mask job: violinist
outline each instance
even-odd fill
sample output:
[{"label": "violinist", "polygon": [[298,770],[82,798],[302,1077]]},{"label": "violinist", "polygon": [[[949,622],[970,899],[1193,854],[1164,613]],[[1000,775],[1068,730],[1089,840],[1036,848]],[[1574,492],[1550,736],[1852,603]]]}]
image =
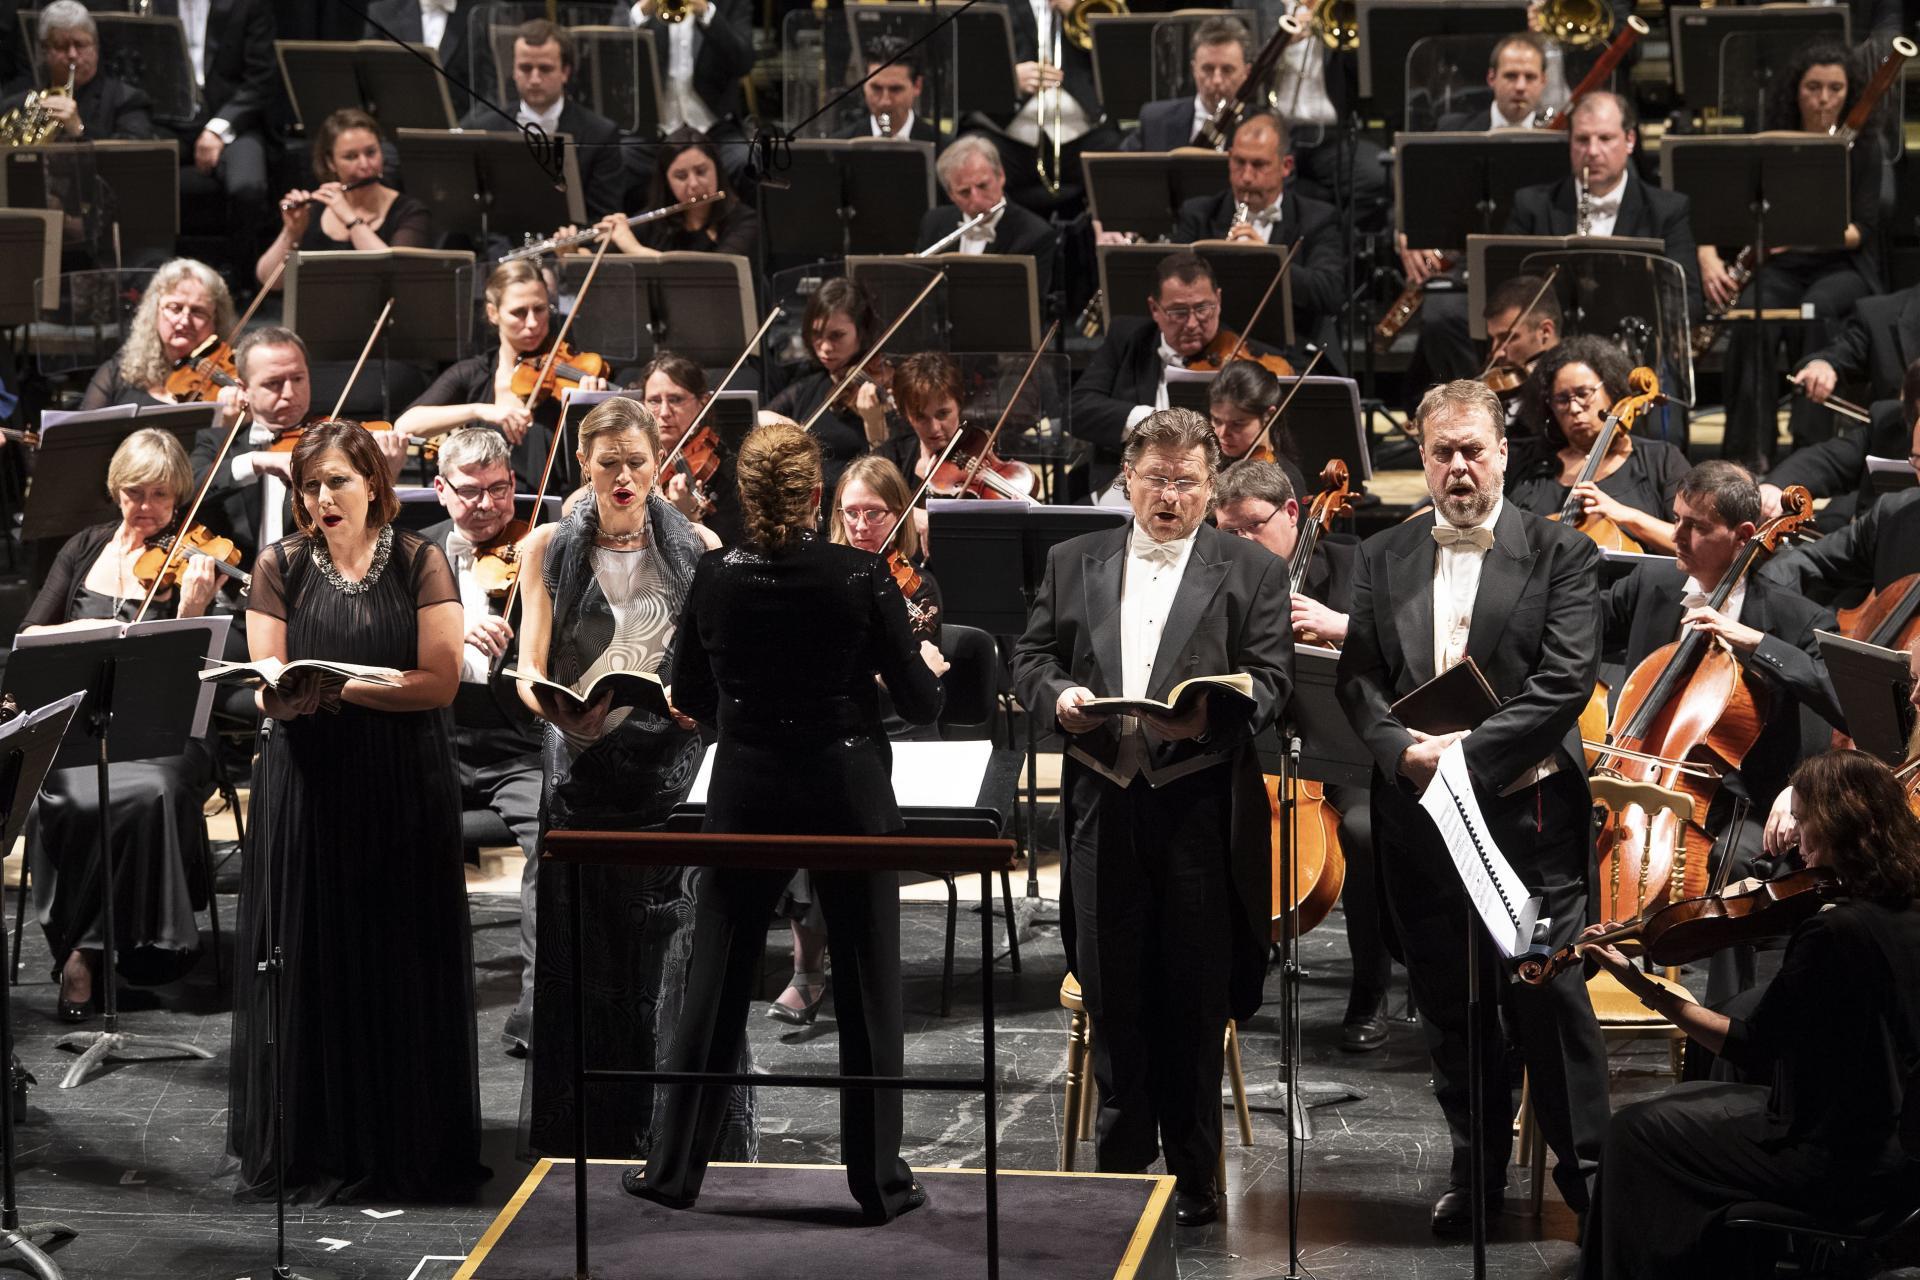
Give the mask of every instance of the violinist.
[{"label": "violinist", "polygon": [[[595,226],[612,235],[615,249],[625,254],[651,257],[666,252],[704,252],[753,257],[759,237],[759,219],[755,209],[729,190],[717,148],[697,131],[682,130],[669,137],[659,149],[660,158],[654,173],[645,208],[659,209],[720,193],[720,199],[635,228],[616,210],[600,220]],[[573,229],[561,228],[563,238]]]},{"label": "violinist", "polygon": [[1560,304],[1551,289],[1542,290],[1542,278],[1522,275],[1503,282],[1489,292],[1482,310],[1489,339],[1489,367],[1481,378],[1509,404],[1509,431],[1521,424],[1527,380],[1542,355],[1559,344],[1563,320]]},{"label": "violinist", "polygon": [[1750,1016],[1733,1019],[1656,987],[1623,951],[1605,944],[1585,951],[1655,1013],[1770,1086],[1702,1081],[1681,1084],[1661,1095],[1623,1107],[1612,1116],[1582,1243],[1581,1280],[1761,1272],[1737,1269],[1722,1219],[1733,1204],[1757,1199],[1847,1221],[1899,1204],[1912,1187],[1912,1136],[1901,1142],[1902,1112],[1911,1126],[1920,1038],[1920,830],[1901,785],[1885,765],[1858,751],[1835,751],[1803,762],[1792,781],[1802,860],[1837,873],[1845,899],[1799,923],[1789,938],[1780,971]]},{"label": "violinist", "polygon": [[[1644,564],[1610,586],[1603,597],[1604,632],[1608,649],[1623,648],[1629,672],[1656,650],[1690,630],[1704,631],[1730,648],[1748,677],[1768,690],[1766,724],[1738,767],[1726,770],[1703,825],[1717,841],[1729,822],[1735,796],[1746,795],[1756,813],[1766,813],[1801,753],[1800,708],[1806,708],[1837,729],[1845,722],[1814,632],[1836,628],[1833,613],[1759,573],[1750,573],[1718,611],[1707,602],[1761,519],[1758,489],[1751,475],[1728,461],[1714,460],[1697,465],[1683,477],[1675,496],[1675,564]],[[1751,954],[1742,950],[1717,955],[1709,972],[1708,1002],[1726,998],[1751,985]],[[1762,823],[1745,822],[1732,851],[1736,880],[1761,853]]]},{"label": "violinist", "polygon": [[[113,908],[118,962],[151,981],[170,982],[185,974],[199,953],[199,930],[194,915],[209,889],[197,881],[204,835],[202,807],[213,790],[212,760],[204,743],[194,739],[180,755],[114,765],[108,799],[117,876]],[[187,456],[172,433],[150,428],[134,432],[116,448],[107,470],[107,489],[121,512],[119,521],[92,526],[68,539],[22,621],[22,633],[130,622],[147,594],[135,571],[150,539],[165,533],[194,491]],[[59,1019],[77,1023],[92,1018],[100,975],[102,900],[99,887],[97,779],[93,766],[50,771],[26,834],[34,907],[57,967]],[[196,617],[205,615],[216,590],[217,575],[206,558],[189,559],[178,588],[157,594],[147,617]]]},{"label": "violinist", "polygon": [[[1553,1177],[1572,1211],[1583,1211],[1608,1112],[1606,1052],[1591,1004],[1576,971],[1534,988],[1508,983],[1483,1005],[1480,1023],[1469,1021],[1467,958],[1460,952],[1471,909],[1438,831],[1416,802],[1458,734],[1429,736],[1402,724],[1391,704],[1470,655],[1504,704],[1461,743],[1488,829],[1501,849],[1527,851],[1513,866],[1531,893],[1540,893],[1556,947],[1571,942],[1587,913],[1592,811],[1577,721],[1598,676],[1601,652],[1597,547],[1581,534],[1503,502],[1504,408],[1483,383],[1460,379],[1429,390],[1415,419],[1434,516],[1396,525],[1362,543],[1337,684],[1341,705],[1376,761],[1370,803],[1373,842],[1420,1018],[1426,1024],[1436,1097],[1447,1118],[1452,1150],[1446,1189],[1433,1205],[1431,1227],[1438,1236],[1461,1236],[1472,1228],[1470,1036],[1479,1038],[1486,1063],[1504,1063],[1509,1027],[1531,1072],[1534,1113],[1556,1161]],[[1512,1103],[1505,1071],[1485,1071],[1480,1111],[1488,1212],[1498,1220],[1512,1138]],[[1482,935],[1484,971],[1498,972],[1498,952]]]},{"label": "violinist", "polygon": [[[180,362],[212,338],[230,332],[236,316],[226,282],[211,268],[196,260],[178,257],[158,268],[128,325],[123,346],[94,373],[80,403],[83,411],[125,404],[143,406],[175,402],[166,384]],[[237,407],[240,397],[237,386],[220,389],[219,401],[230,414]]]},{"label": "violinist", "polygon": [[1283,423],[1275,420],[1263,443],[1260,436],[1284,398],[1276,376],[1256,361],[1236,360],[1215,375],[1208,387],[1209,417],[1220,443],[1224,466],[1230,467],[1242,461],[1274,462],[1282,468],[1295,495],[1307,491],[1306,481],[1292,455],[1292,443]]},{"label": "violinist", "polygon": [[[1339,1043],[1347,1052],[1365,1052],[1381,1048],[1389,1039],[1385,1006],[1392,960],[1385,942],[1377,890],[1377,868],[1372,852],[1369,798],[1365,787],[1328,786],[1326,797],[1340,817],[1339,838],[1347,869],[1341,896],[1353,969]],[[1284,470],[1274,462],[1244,461],[1227,468],[1220,479],[1215,508],[1216,523],[1221,532],[1252,540],[1290,563],[1296,550],[1301,514],[1297,493]],[[1291,620],[1297,644],[1310,635],[1314,644],[1339,646],[1346,638],[1355,553],[1352,541],[1323,536],[1316,545],[1301,590],[1290,593]],[[1235,369],[1256,367],[1237,363]]]},{"label": "violinist", "polygon": [[890,418],[884,356],[874,360],[867,349],[880,330],[870,299],[857,282],[843,277],[827,280],[809,297],[801,323],[814,368],[790,383],[767,404],[768,411],[805,423],[853,365],[864,364],[864,371],[834,403],[812,423],[811,433],[821,441],[825,484],[831,493],[849,461],[886,442],[895,430]]},{"label": "violinist", "polygon": [[[693,479],[690,462],[699,459],[684,450],[660,485],[661,494],[694,523],[712,530],[722,545],[737,543],[739,531],[739,499],[734,474],[734,458],[723,448],[710,416],[700,427],[702,439],[694,455],[709,447],[718,454],[712,475],[700,482]],[[711,397],[705,371],[693,360],[668,352],[660,352],[642,369],[639,380],[642,401],[660,425],[663,455],[671,453]]]},{"label": "violinist", "polygon": [[[513,391],[517,370],[525,382],[537,374],[550,346],[553,315],[548,285],[537,265],[524,259],[499,264],[488,278],[485,288],[486,319],[498,332],[498,345],[484,354],[465,358],[450,366],[397,420],[394,428],[404,436],[426,437],[477,421],[499,429],[512,445],[516,478],[525,491],[537,490],[552,433],[558,427],[560,412],[559,394],[540,395],[530,411],[525,396]],[[608,384],[603,376],[588,375],[578,380],[582,390],[605,390]],[[567,480],[570,467],[556,466],[556,480]]]},{"label": "violinist", "polygon": [[319,185],[311,191],[296,188],[285,193],[279,204],[281,226],[277,237],[260,256],[255,268],[256,277],[264,286],[291,251],[348,250],[374,252],[393,247],[425,247],[433,241],[430,212],[420,200],[384,184],[383,132],[374,117],[357,108],[344,108],[327,115],[312,139],[312,166]]},{"label": "violinist", "polygon": [[874,450],[876,455],[887,460],[917,489],[961,427],[964,386],[960,365],[948,352],[930,351],[907,356],[894,370],[892,385],[896,406],[911,428],[911,434],[896,434]]},{"label": "violinist", "polygon": [[1684,453],[1669,442],[1617,429],[1592,481],[1579,483],[1610,410],[1630,393],[1628,360],[1616,345],[1597,336],[1583,335],[1568,339],[1542,356],[1530,381],[1531,401],[1523,406],[1523,415],[1536,425],[1536,434],[1514,444],[1506,496],[1522,509],[1545,516],[1560,512],[1577,486],[1587,516],[1605,518],[1651,553],[1668,554],[1674,549],[1675,494],[1689,467]]},{"label": "violinist", "polygon": [[509,1054],[524,1057],[532,1033],[536,898],[542,774],[540,734],[512,688],[497,689],[492,664],[511,650],[515,632],[475,572],[478,557],[489,552],[515,515],[514,481],[504,436],[484,428],[461,428],[447,435],[439,451],[433,489],[449,518],[421,531],[448,555],[464,615],[465,629],[459,688],[452,706],[453,743],[463,811],[492,811],[511,831],[526,860],[521,889],[520,951],[523,964],[519,1002],[506,1021],[501,1041]]},{"label": "violinist", "polygon": [[[1155,411],[1167,407],[1166,369],[1186,367],[1207,352],[1226,331],[1221,326],[1222,293],[1210,262],[1189,250],[1178,250],[1159,261],[1154,293],[1148,297],[1149,321],[1115,322],[1071,391],[1069,420],[1071,433],[1093,446],[1079,492],[1105,490],[1118,472],[1124,440],[1129,429]],[[1244,349],[1251,355],[1271,354],[1271,348],[1251,340]]]}]

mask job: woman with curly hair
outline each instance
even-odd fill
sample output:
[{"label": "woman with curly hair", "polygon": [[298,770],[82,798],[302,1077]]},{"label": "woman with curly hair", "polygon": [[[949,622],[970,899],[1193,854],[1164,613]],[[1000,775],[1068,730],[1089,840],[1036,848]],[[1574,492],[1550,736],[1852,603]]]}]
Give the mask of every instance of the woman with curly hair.
[{"label": "woman with curly hair", "polygon": [[1649,552],[1673,554],[1673,499],[1690,465],[1681,449],[1650,436],[1618,430],[1592,481],[1576,485],[1607,415],[1628,392],[1629,363],[1618,346],[1593,335],[1570,338],[1541,356],[1529,380],[1531,401],[1522,410],[1534,425],[1535,435],[1512,442],[1505,496],[1522,509],[1541,516],[1559,513],[1576,486],[1588,515],[1608,518]]},{"label": "woman with curly hair", "polygon": [[[158,268],[128,325],[128,335],[119,351],[99,367],[83,395],[80,408],[87,411],[122,404],[145,406],[173,402],[164,385],[178,362],[213,337],[230,333],[237,315],[226,283],[211,267],[194,259],[176,258]],[[240,398],[238,386],[222,390],[221,403],[237,410]]]},{"label": "woman with curly hair", "polygon": [[1902,1143],[1902,1112],[1920,1105],[1905,1094],[1920,1078],[1920,828],[1900,784],[1886,765],[1859,751],[1834,751],[1805,761],[1793,775],[1793,805],[1803,863],[1833,870],[1845,897],[1795,927],[1778,973],[1749,1017],[1729,1017],[1656,985],[1617,946],[1594,944],[1585,951],[1652,1010],[1710,1050],[1773,1085],[1694,1081],[1615,1112],[1610,1124],[1583,1239],[1583,1280],[1770,1273],[1741,1266],[1720,1226],[1727,1208],[1747,1200],[1765,1200],[1853,1218],[1888,1204],[1904,1187],[1910,1196],[1917,1151]]}]

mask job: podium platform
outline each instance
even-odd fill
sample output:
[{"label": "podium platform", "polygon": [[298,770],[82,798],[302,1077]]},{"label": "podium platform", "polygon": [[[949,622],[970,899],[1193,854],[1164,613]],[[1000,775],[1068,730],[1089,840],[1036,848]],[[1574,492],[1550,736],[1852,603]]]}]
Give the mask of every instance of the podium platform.
[{"label": "podium platform", "polygon": [[[678,1212],[626,1195],[619,1178],[631,1161],[591,1161],[588,1198],[595,1240],[595,1274],[671,1276],[678,1280],[791,1280],[796,1270],[854,1280],[984,1275],[984,1178],[978,1169],[915,1169],[930,1202],[884,1226],[865,1226],[847,1190],[842,1165],[711,1164],[696,1208]],[[1007,1280],[1175,1280],[1171,1176],[1013,1171],[999,1173],[1000,1275]],[[568,1161],[541,1160],[479,1241],[454,1280],[573,1280],[574,1203]]]}]

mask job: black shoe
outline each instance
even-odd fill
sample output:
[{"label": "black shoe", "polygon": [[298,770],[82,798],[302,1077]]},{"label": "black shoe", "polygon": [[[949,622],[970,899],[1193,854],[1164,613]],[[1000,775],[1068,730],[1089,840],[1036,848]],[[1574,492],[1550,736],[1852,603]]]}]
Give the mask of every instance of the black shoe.
[{"label": "black shoe", "polygon": [[622,1188],[630,1195],[659,1204],[669,1209],[682,1210],[692,1208],[696,1198],[669,1195],[651,1186],[644,1180],[644,1168],[634,1167],[626,1170],[622,1176]]},{"label": "black shoe", "polygon": [[[1445,1237],[1462,1237],[1472,1234],[1472,1211],[1470,1191],[1464,1188],[1450,1187],[1434,1204],[1431,1217],[1431,1226],[1435,1235]],[[1505,1200],[1504,1190],[1490,1190],[1484,1198],[1489,1231],[1504,1212]]]},{"label": "black shoe", "polygon": [[882,1225],[899,1217],[925,1206],[928,1202],[928,1197],[924,1187],[917,1180],[911,1183],[910,1188],[897,1209],[889,1216],[877,1210],[869,1209],[865,1212],[865,1219],[869,1225]]},{"label": "black shoe", "polygon": [[1341,1049],[1348,1052],[1367,1052],[1375,1050],[1385,1045],[1389,1036],[1389,1025],[1383,1013],[1378,1010],[1363,1016],[1350,1018],[1342,1024],[1339,1045]]},{"label": "black shoe", "polygon": [[81,1023],[90,1020],[93,1016],[92,1000],[73,1002],[60,997],[57,1004],[57,1016],[60,1021],[67,1023]]},{"label": "black shoe", "polygon": [[528,1057],[531,1017],[522,1014],[517,1008],[506,1020],[501,1037],[501,1045],[508,1056],[519,1059]]},{"label": "black shoe", "polygon": [[1176,1188],[1174,1198],[1176,1223],[1182,1227],[1197,1227],[1217,1221],[1219,1208],[1217,1197],[1211,1189],[1200,1192],[1191,1192]]}]

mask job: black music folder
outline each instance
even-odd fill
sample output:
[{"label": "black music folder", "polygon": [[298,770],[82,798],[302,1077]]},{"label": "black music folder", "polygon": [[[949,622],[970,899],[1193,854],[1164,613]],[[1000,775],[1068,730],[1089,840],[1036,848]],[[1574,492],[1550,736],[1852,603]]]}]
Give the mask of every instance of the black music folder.
[{"label": "black music folder", "polygon": [[1484,677],[1473,658],[1468,656],[1390,705],[1391,712],[1406,727],[1434,736],[1473,730],[1499,709],[1500,701]]}]

